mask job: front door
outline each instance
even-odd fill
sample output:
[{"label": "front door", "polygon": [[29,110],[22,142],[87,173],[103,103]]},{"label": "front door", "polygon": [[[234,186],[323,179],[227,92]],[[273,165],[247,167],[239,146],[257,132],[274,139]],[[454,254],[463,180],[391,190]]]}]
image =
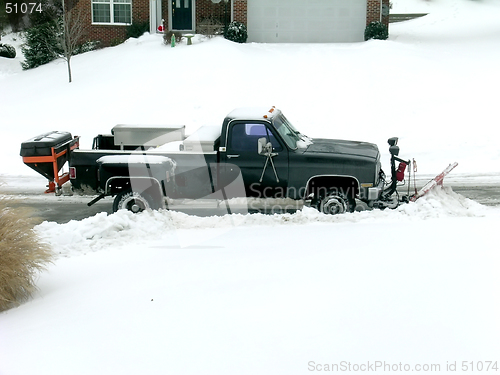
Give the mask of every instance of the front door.
[{"label": "front door", "polygon": [[172,30],[193,30],[193,0],[172,0]]},{"label": "front door", "polygon": [[[288,151],[286,147],[271,130],[265,123],[249,121],[238,121],[230,123],[228,131],[228,144],[225,152],[227,167],[232,170],[234,166],[240,170],[244,183],[247,196],[262,198],[281,198],[286,197],[286,190],[288,182]],[[272,156],[268,157],[258,154],[258,139],[263,137],[274,146]]]}]

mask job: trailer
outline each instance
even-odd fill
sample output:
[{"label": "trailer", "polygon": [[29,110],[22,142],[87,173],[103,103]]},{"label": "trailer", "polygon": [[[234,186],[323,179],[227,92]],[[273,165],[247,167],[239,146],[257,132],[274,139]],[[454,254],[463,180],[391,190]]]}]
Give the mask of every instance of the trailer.
[{"label": "trailer", "polygon": [[62,185],[71,179],[68,171],[59,175],[59,172],[66,163],[70,161],[71,152],[79,147],[79,136],[72,137],[71,133],[59,131],[51,131],[32,138],[22,143],[20,155],[21,155],[25,164],[48,179],[48,188],[44,193],[55,193],[60,196],[62,189]]}]

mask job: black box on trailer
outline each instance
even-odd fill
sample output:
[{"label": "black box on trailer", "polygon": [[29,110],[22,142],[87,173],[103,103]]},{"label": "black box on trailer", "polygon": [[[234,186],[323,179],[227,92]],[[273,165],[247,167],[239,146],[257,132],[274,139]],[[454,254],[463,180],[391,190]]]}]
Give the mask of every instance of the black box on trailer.
[{"label": "black box on trailer", "polygon": [[[68,132],[56,131],[52,131],[47,133],[34,137],[26,141],[21,144],[21,148],[20,155],[24,157],[41,156],[51,156],[52,154],[51,148],[55,146],[55,152],[58,153],[62,151],[72,139],[72,135]],[[60,144],[61,148],[59,150],[58,147]]]},{"label": "black box on trailer", "polygon": [[66,173],[60,176],[58,173],[66,162],[70,159],[71,151],[79,146],[79,137],[73,138],[70,132],[52,131],[32,138],[22,143],[20,154],[25,164],[47,178],[49,181],[49,192],[54,191],[55,187],[59,187],[69,179],[69,175]]}]

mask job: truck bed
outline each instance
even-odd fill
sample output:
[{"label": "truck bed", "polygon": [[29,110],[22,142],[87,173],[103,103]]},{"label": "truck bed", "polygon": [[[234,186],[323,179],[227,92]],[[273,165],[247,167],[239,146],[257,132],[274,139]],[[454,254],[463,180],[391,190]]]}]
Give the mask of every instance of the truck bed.
[{"label": "truck bed", "polygon": [[73,189],[89,192],[101,192],[104,181],[99,181],[98,166],[97,160],[104,156],[119,155],[155,155],[167,157],[173,160],[175,164],[175,177],[176,185],[182,188],[170,192],[170,198],[198,198],[210,194],[217,184],[218,170],[218,153],[214,151],[212,152],[188,151],[165,151],[152,149],[144,151],[116,150],[84,150],[78,149],[73,151],[70,162],[70,167],[76,168],[76,178],[72,180]]}]

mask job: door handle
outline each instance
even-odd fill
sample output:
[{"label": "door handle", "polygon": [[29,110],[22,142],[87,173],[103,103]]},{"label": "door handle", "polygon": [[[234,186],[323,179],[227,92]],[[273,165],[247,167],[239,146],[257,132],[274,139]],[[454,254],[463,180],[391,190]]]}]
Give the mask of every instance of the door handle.
[{"label": "door handle", "polygon": [[228,160],[229,159],[234,158],[237,158],[241,156],[239,155],[227,155]]}]

